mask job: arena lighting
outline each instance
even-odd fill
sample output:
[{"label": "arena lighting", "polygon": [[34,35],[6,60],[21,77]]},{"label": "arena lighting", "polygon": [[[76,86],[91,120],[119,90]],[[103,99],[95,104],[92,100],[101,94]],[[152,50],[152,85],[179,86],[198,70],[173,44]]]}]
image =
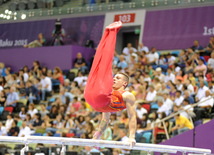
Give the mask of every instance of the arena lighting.
[{"label": "arena lighting", "polygon": [[17,12],[14,12],[14,15],[17,15]]},{"label": "arena lighting", "polygon": [[7,8],[5,11],[6,15],[9,11]]},{"label": "arena lighting", "polygon": [[12,12],[13,11],[9,11],[8,14],[10,15]]},{"label": "arena lighting", "polygon": [[0,16],[2,19],[4,15],[2,14],[0,14]]},{"label": "arena lighting", "polygon": [[17,17],[14,17],[14,20],[17,20]]},{"label": "arena lighting", "polygon": [[26,14],[22,14],[21,17],[22,20],[26,19]]},{"label": "arena lighting", "polygon": [[7,20],[11,19],[10,18],[9,14],[7,17]]},{"label": "arena lighting", "polygon": [[4,15],[3,19],[4,17],[4,19],[8,17],[5,15]]}]

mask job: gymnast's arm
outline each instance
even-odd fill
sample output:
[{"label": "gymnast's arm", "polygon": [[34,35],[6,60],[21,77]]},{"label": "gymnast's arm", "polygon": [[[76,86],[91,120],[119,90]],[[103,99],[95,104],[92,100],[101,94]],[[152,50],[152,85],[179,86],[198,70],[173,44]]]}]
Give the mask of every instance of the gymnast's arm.
[{"label": "gymnast's arm", "polygon": [[136,119],[135,104],[135,98],[133,94],[129,92],[125,92],[127,93],[124,93],[123,97],[125,98],[127,111],[129,118],[129,138],[130,146],[132,147],[134,146],[136,142],[135,139],[135,135],[137,124]]},{"label": "gymnast's arm", "polygon": [[103,132],[104,132],[108,125],[111,113],[109,112],[103,112],[102,115],[102,119],[100,123],[98,131],[93,135],[93,139],[100,139],[101,136]]}]

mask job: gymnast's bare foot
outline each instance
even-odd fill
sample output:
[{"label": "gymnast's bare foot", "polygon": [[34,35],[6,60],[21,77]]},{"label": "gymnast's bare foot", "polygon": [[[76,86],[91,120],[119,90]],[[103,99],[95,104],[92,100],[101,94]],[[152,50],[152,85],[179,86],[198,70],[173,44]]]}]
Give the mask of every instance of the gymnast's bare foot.
[{"label": "gymnast's bare foot", "polygon": [[106,29],[111,29],[120,28],[122,26],[122,22],[120,21],[116,22],[115,22],[107,26]]}]

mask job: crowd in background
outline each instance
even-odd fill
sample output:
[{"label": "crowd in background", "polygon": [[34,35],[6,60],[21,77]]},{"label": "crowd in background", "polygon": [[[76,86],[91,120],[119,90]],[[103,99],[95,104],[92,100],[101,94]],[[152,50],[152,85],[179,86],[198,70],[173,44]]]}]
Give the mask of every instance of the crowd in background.
[{"label": "crowd in background", "polygon": [[[164,125],[172,136],[182,133],[193,128],[192,120],[194,122],[199,121],[208,116],[210,118],[213,111],[214,79],[214,37],[211,37],[207,47],[202,48],[197,40],[194,41],[194,45],[186,49],[181,50],[177,55],[172,53],[162,54],[156,51],[155,46],[150,49],[141,43],[136,50],[130,43],[120,52],[115,51],[112,68],[114,75],[120,72],[126,72],[130,77],[130,82],[126,90],[134,94],[136,101],[137,128],[136,137],[137,142],[146,133],[151,133],[155,127],[154,139],[157,144],[158,132],[165,133]],[[7,116],[7,120],[0,122],[0,135],[17,136],[21,137],[38,133],[38,130],[44,131],[43,135],[48,136],[74,137],[83,138],[93,138],[93,134],[97,129],[102,118],[102,114],[94,110],[84,99],[84,91],[87,81],[87,76],[90,70],[90,66],[79,52],[74,62],[74,68],[69,73],[73,73],[74,77],[68,77],[68,72],[62,71],[59,66],[52,70],[44,66],[41,66],[39,61],[34,61],[32,66],[23,66],[18,73],[12,73],[10,68],[0,62],[0,106],[12,110]],[[129,119],[126,110],[111,115],[109,124],[101,138],[105,140],[128,141],[128,125]],[[186,110],[181,113],[168,120],[163,124],[160,120],[180,110]],[[122,150],[114,149],[115,155],[121,153],[129,153],[130,150]],[[91,152],[91,147],[85,147],[83,150]],[[197,102],[203,102],[193,108],[192,105]],[[21,107],[17,108],[20,102],[23,103]],[[77,147],[75,149],[80,151],[81,149]],[[99,151],[97,148],[92,151]]]}]

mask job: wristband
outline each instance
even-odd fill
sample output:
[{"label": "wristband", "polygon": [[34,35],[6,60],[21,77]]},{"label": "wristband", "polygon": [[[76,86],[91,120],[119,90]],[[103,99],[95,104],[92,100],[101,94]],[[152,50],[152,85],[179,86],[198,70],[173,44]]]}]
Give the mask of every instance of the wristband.
[{"label": "wristband", "polygon": [[96,135],[97,139],[100,139],[102,134],[102,133],[98,131],[97,130],[93,136],[94,138]]}]

